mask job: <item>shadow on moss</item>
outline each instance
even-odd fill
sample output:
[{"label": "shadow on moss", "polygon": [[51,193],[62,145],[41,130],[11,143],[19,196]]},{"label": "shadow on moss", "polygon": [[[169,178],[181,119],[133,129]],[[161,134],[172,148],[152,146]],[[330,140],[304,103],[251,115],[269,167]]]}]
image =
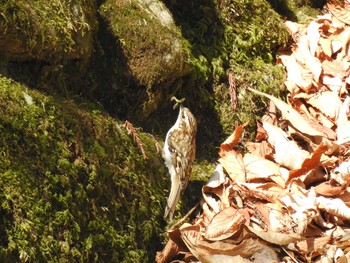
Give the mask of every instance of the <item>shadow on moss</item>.
[{"label": "shadow on moss", "polygon": [[2,157],[0,161],[0,220],[3,234],[0,240],[0,262],[7,262],[134,262],[147,262],[153,258],[155,253],[161,244],[159,237],[165,223],[162,218],[165,199],[164,189],[168,188],[169,180],[160,180],[165,173],[164,165],[157,147],[157,142],[146,134],[138,132],[149,159],[144,160],[138,147],[124,127],[96,109],[85,109],[82,105],[78,108],[75,103],[47,96],[29,89],[1,76],[0,81],[0,103],[7,106],[0,108],[0,150]]}]

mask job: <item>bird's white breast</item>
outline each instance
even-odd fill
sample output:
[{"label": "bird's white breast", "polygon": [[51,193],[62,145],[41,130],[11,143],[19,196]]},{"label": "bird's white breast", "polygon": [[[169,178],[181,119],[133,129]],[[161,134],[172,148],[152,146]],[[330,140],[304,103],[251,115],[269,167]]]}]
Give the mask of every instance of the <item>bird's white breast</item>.
[{"label": "bird's white breast", "polygon": [[173,130],[177,128],[177,122],[176,122],[173,127],[169,130],[166,136],[165,143],[164,142],[163,152],[162,156],[171,176],[171,179],[174,179],[173,178],[176,174],[175,168],[173,163],[174,153],[170,151],[168,141],[169,135]]}]

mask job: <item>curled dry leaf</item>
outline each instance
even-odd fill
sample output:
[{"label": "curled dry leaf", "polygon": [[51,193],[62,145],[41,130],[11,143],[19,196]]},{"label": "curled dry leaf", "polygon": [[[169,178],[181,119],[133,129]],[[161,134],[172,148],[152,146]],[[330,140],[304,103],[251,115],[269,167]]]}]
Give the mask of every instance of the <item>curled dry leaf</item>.
[{"label": "curled dry leaf", "polygon": [[217,213],[225,207],[229,207],[229,201],[226,192],[226,190],[223,185],[225,181],[225,176],[223,172],[223,168],[221,164],[218,164],[213,174],[206,185],[202,187],[202,195],[208,206],[216,213]]},{"label": "curled dry leaf", "polygon": [[[303,65],[300,63],[305,63],[306,67],[307,68],[302,68],[304,75],[309,73],[310,71],[312,74],[312,79],[317,82],[318,82],[322,71],[322,67],[320,62],[318,58],[313,56],[312,53],[313,55],[316,51],[317,46],[318,48],[318,41],[319,35],[318,30],[316,36],[312,36],[310,37],[315,37],[311,39],[306,36],[301,36],[297,45],[298,48],[294,51],[293,56],[295,56],[300,65]],[[308,30],[308,33],[312,32],[312,30]],[[304,90],[308,92],[309,89]]]},{"label": "curled dry leaf", "polygon": [[269,159],[272,159],[274,150],[271,144],[266,141],[263,141],[259,143],[249,142],[247,142],[246,145],[248,152],[254,155]]},{"label": "curled dry leaf", "polygon": [[316,198],[317,206],[318,204],[319,209],[324,210],[330,214],[336,216],[340,217],[344,219],[350,220],[350,209],[341,199],[337,198],[335,199],[327,198],[320,196]]},{"label": "curled dry leaf", "polygon": [[246,173],[244,164],[242,154],[232,150],[228,152],[225,152],[225,154],[221,154],[222,157],[219,160],[220,164],[224,167],[225,170],[229,175],[232,181],[245,182],[246,180]]},{"label": "curled dry leaf", "polygon": [[210,223],[207,227],[204,237],[208,240],[214,241],[227,239],[233,235],[240,230],[243,223],[247,220],[249,220],[249,214],[244,212],[243,210],[232,208],[234,207],[228,207],[215,215]]},{"label": "curled dry leaf", "polygon": [[323,136],[323,133],[320,132],[311,127],[308,121],[305,120],[296,110],[286,103],[279,99],[273,96],[257,91],[253,89],[249,88],[249,90],[266,97],[273,101],[277,108],[282,112],[282,116],[288,120],[293,126],[301,132],[308,135],[313,137],[316,136]]},{"label": "curled dry leaf", "polygon": [[256,229],[255,227],[248,226],[250,227],[248,227],[251,232],[255,234],[262,239],[270,243],[280,245],[289,245],[287,244],[293,243],[302,239],[301,235],[290,233],[292,234],[289,234],[277,232],[270,230],[265,231],[260,229]]},{"label": "curled dry leaf", "polygon": [[312,85],[312,81],[313,77],[312,76],[311,71],[306,71],[296,60],[294,56],[287,56],[283,55],[279,57],[279,58],[286,67],[287,69],[287,81],[291,81],[297,85],[299,87],[305,91],[307,91],[311,89]]},{"label": "curled dry leaf", "polygon": [[338,185],[334,185],[329,181],[325,181],[327,182],[323,182],[315,186],[315,191],[320,195],[330,197],[335,197],[341,194],[343,191],[342,187]]},{"label": "curled dry leaf", "polygon": [[243,162],[245,166],[246,178],[247,181],[262,180],[260,179],[270,180],[270,177],[275,176],[280,176],[280,172],[279,165],[269,160],[265,159],[261,157],[250,154],[245,154],[244,159],[243,157]]},{"label": "curled dry leaf", "polygon": [[309,42],[310,55],[314,57],[315,54],[318,47],[318,43],[320,38],[319,28],[323,25],[315,21],[311,21],[307,28],[307,39]]},{"label": "curled dry leaf", "polygon": [[342,102],[338,94],[338,93],[330,91],[323,91],[325,92],[320,92],[311,97],[311,96],[307,99],[307,103],[311,105],[319,110],[334,121],[338,119],[339,113],[342,106]]},{"label": "curled dry leaf", "polygon": [[340,110],[339,116],[337,122],[337,143],[340,144],[344,144],[350,141],[350,122],[348,119],[349,105],[350,101],[350,97],[348,96],[343,103],[343,104]]},{"label": "curled dry leaf", "polygon": [[302,175],[304,175],[308,172],[318,167],[320,164],[321,157],[324,152],[328,149],[328,147],[326,143],[321,143],[318,147],[310,156],[305,159],[304,160],[300,168],[298,169],[291,170],[289,173],[289,177],[287,182]]},{"label": "curled dry leaf", "polygon": [[222,150],[222,152],[226,152],[231,150],[237,145],[239,141],[243,130],[247,123],[245,123],[245,124],[237,126],[235,130],[232,135],[231,135],[221,144],[220,149],[220,154]]},{"label": "curled dry leaf", "polygon": [[167,243],[162,252],[157,252],[156,257],[156,263],[164,263],[179,253],[179,249],[177,245],[170,239]]},{"label": "curled dry leaf", "polygon": [[305,151],[299,148],[295,142],[288,140],[286,133],[281,129],[268,123],[263,123],[263,128],[267,131],[268,135],[268,141],[273,145],[275,149],[275,153],[274,158],[277,163],[290,169],[299,169],[304,161],[308,157],[308,152]]},{"label": "curled dry leaf", "polygon": [[343,186],[344,184],[349,185],[350,181],[350,161],[344,161],[337,167],[334,170],[331,174],[331,178],[338,182],[339,184]]},{"label": "curled dry leaf", "polygon": [[245,239],[237,244],[232,240],[212,241],[208,241],[203,238],[200,232],[193,230],[188,229],[181,231],[181,237],[195,257],[205,263],[206,258],[211,255],[241,256],[245,258],[250,257],[262,250],[264,246],[262,242],[256,239],[250,238]]}]

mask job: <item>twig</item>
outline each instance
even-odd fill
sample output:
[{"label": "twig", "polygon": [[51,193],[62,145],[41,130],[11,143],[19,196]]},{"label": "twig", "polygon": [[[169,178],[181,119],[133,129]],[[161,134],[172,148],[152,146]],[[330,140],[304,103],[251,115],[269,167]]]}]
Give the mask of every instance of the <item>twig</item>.
[{"label": "twig", "polygon": [[285,253],[296,263],[299,263],[299,261],[294,258],[283,246],[280,246]]},{"label": "twig", "polygon": [[199,205],[200,203],[199,201],[186,215],[173,225],[170,229],[171,230],[172,230],[176,227],[184,222],[192,213]]},{"label": "twig", "polygon": [[126,120],[124,124],[123,125],[127,131],[128,135],[132,135],[132,136],[138,147],[141,151],[142,155],[144,159],[144,160],[148,159],[148,158],[143,147],[142,141],[141,140],[138,134],[137,128],[136,130],[131,123]]},{"label": "twig", "polygon": [[230,72],[228,75],[229,81],[229,91],[231,100],[231,104],[233,111],[235,111],[237,107],[237,99],[236,84],[233,76]]}]

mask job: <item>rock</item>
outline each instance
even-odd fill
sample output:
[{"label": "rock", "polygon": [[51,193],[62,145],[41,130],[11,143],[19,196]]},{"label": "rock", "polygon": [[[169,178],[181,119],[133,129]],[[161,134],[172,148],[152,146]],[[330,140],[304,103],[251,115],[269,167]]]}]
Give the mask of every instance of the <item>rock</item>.
[{"label": "rock", "polygon": [[127,64],[133,76],[141,87],[144,87],[143,91],[139,94],[138,99],[142,108],[135,111],[142,111],[137,115],[142,115],[146,117],[156,109],[161,100],[167,96],[167,88],[177,79],[187,74],[192,70],[189,62],[190,54],[188,42],[183,38],[178,27],[176,26],[171,14],[164,4],[160,1],[156,0],[150,0],[114,1],[108,0],[100,7],[99,11],[104,18],[108,21],[109,27],[113,34],[119,42],[127,60]]}]

